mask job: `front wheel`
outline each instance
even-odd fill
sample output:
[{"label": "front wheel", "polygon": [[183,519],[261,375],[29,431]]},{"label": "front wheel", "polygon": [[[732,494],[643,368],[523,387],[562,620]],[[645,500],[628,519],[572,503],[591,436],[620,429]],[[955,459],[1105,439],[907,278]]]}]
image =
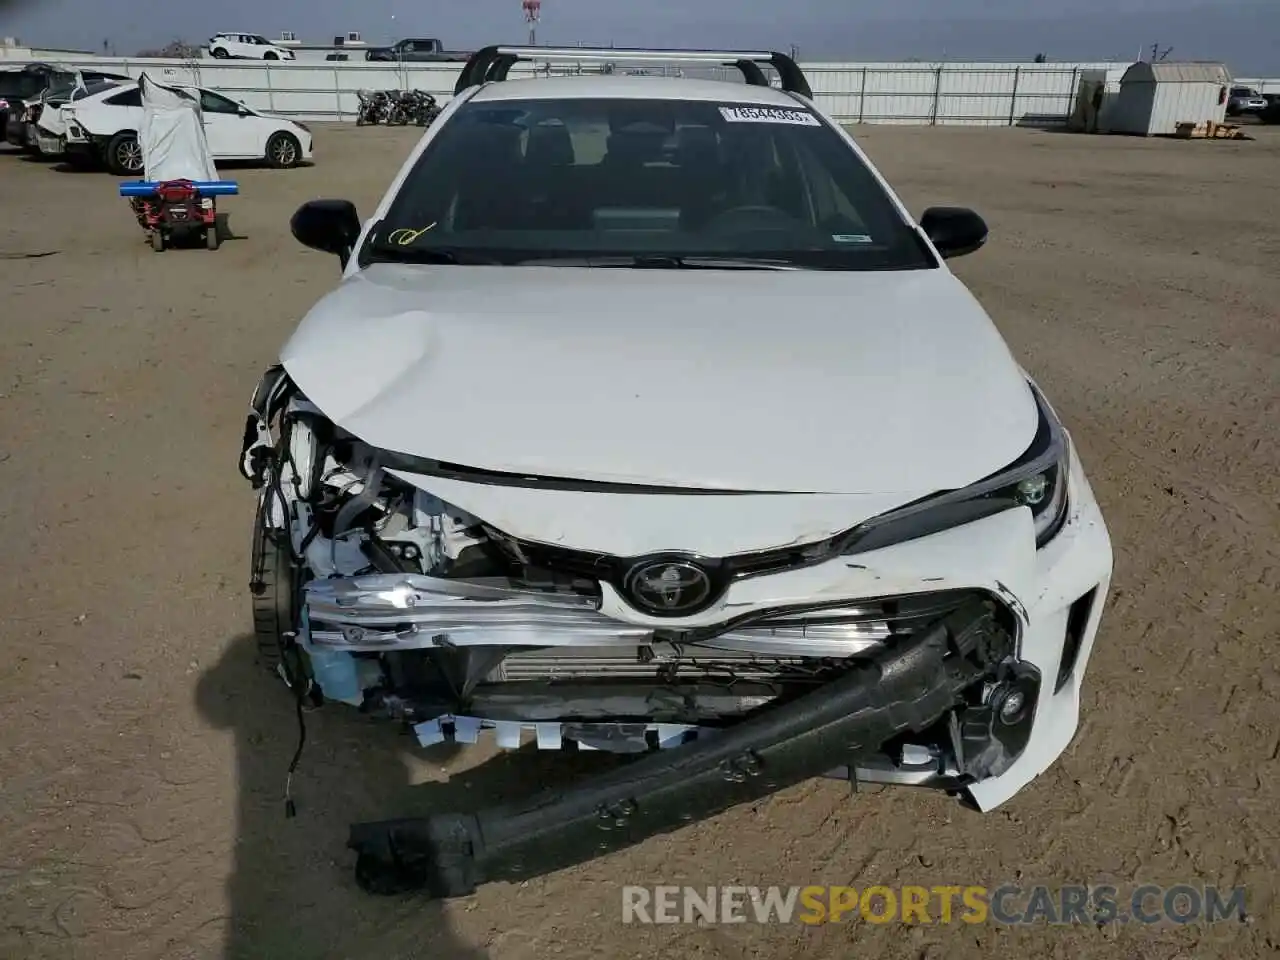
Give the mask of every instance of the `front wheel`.
[{"label": "front wheel", "polygon": [[220,240],[216,226],[210,226],[205,229],[205,240],[207,249],[211,251],[215,251],[219,248]]},{"label": "front wheel", "polygon": [[264,54],[263,60],[275,61],[279,60],[279,56],[273,51],[269,51]]},{"label": "front wheel", "polygon": [[301,158],[301,150],[299,142],[293,135],[286,132],[278,132],[269,139],[266,151],[266,160],[271,167],[279,169],[294,167],[298,164]]},{"label": "front wheel", "polygon": [[150,235],[150,245],[155,252],[162,252],[166,249],[165,237],[163,233],[160,229],[153,229]]}]

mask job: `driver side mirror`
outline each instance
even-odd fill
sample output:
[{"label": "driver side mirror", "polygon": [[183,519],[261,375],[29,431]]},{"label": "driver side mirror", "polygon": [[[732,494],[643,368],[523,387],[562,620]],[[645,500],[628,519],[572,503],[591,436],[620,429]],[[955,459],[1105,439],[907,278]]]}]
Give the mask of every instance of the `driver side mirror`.
[{"label": "driver side mirror", "polygon": [[985,244],[989,234],[988,228],[982,217],[972,210],[966,208],[946,207],[933,207],[925,211],[919,224],[944,260],[969,254],[978,250]]},{"label": "driver side mirror", "polygon": [[356,208],[349,200],[323,199],[306,202],[300,206],[291,219],[290,226],[294,237],[305,246],[338,256],[344,268],[350,258],[360,234],[361,227]]}]

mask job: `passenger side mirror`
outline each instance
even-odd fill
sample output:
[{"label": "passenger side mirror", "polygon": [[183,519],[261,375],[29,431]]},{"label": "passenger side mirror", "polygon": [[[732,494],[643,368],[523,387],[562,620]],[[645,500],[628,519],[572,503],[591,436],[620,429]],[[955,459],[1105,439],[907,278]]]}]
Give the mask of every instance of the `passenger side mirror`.
[{"label": "passenger side mirror", "polygon": [[239,104],[237,107],[237,114],[242,117],[246,117],[252,115],[250,110],[245,104]]},{"label": "passenger side mirror", "polygon": [[972,210],[966,208],[944,207],[933,207],[925,211],[919,224],[941,256],[946,259],[967,255],[980,249],[985,243],[989,234],[988,228],[982,217]]},{"label": "passenger side mirror", "polygon": [[305,246],[338,256],[344,268],[350,258],[360,234],[361,227],[356,208],[349,200],[323,199],[308,202],[299,207],[291,219],[291,230],[295,238]]}]

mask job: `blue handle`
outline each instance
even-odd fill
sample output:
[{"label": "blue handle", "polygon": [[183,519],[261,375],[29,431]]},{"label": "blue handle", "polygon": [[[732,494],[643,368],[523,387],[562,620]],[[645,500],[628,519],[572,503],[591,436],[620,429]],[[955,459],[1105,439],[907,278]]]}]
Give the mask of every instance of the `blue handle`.
[{"label": "blue handle", "polygon": [[[239,191],[238,183],[234,181],[192,181],[192,185],[200,196],[215,196],[238,195]],[[159,183],[146,181],[131,181],[119,184],[119,195],[123,197],[148,197],[156,195]]]}]

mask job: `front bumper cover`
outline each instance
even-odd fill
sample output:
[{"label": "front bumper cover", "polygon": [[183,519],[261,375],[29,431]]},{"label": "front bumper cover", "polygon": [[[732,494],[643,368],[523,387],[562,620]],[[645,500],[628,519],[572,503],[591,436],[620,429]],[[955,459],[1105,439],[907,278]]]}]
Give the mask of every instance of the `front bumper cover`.
[{"label": "front bumper cover", "polygon": [[962,607],[907,644],[887,648],[818,690],[749,718],[708,739],[647,756],[571,789],[552,789],[518,802],[471,813],[443,813],[424,817],[353,825],[348,845],[357,852],[357,880],[368,892],[390,894],[416,890],[438,897],[464,896],[486,881],[524,879],[580,863],[826,773],[843,757],[851,767],[894,737],[928,728],[961,703],[964,691],[992,673],[1014,650],[1015,638],[1002,624],[996,603],[976,601]]}]

